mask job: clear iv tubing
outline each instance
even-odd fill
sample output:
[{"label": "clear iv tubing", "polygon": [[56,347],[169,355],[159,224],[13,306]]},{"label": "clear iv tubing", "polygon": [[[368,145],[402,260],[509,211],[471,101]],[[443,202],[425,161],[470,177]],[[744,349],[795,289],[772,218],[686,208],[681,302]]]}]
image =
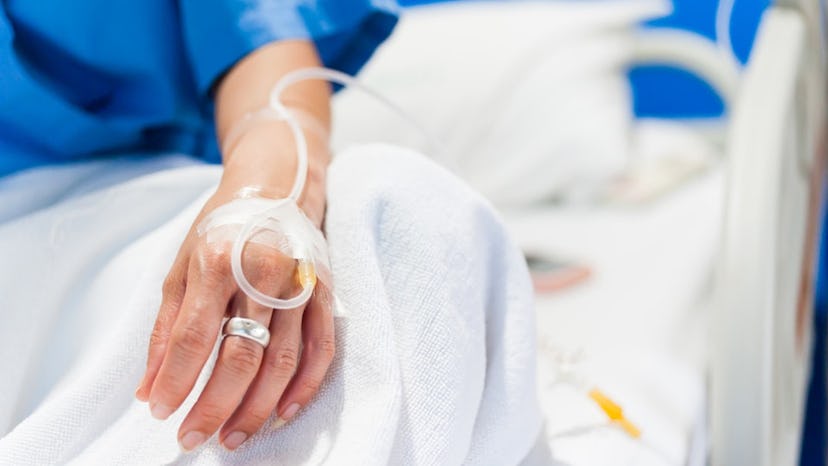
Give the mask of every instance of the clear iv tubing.
[{"label": "clear iv tubing", "polygon": [[335,70],[318,67],[312,67],[295,70],[284,75],[274,86],[270,95],[269,105],[282,118],[288,123],[296,142],[297,150],[297,173],[288,198],[298,200],[303,191],[308,169],[308,152],[306,140],[298,122],[291,114],[288,109],[281,101],[281,95],[287,88],[302,81],[315,80],[326,81],[357,89],[371,96],[391,110],[422,134],[427,141],[437,150],[441,150],[440,144],[416,121],[407,114],[402,108],[379,93],[366,86],[348,74]]},{"label": "clear iv tubing", "polygon": [[[281,299],[266,295],[257,289],[249,282],[244,274],[242,266],[242,253],[245,245],[251,237],[256,229],[260,228],[262,224],[271,218],[268,214],[278,209],[283,204],[289,201],[289,199],[281,199],[273,206],[263,210],[259,214],[254,214],[244,226],[236,238],[231,253],[231,270],[240,289],[252,300],[262,305],[275,309],[293,309],[305,304],[310,298],[314,290],[315,280],[312,285],[302,283],[302,290],[297,296],[287,299]],[[298,259],[300,267],[303,262],[308,263],[310,257],[301,257],[305,254],[301,253]]]},{"label": "clear iv tubing", "polygon": [[[252,300],[264,306],[276,309],[294,309],[304,304],[311,298],[316,282],[316,272],[313,266],[313,259],[305,248],[300,247],[296,253],[298,262],[300,282],[303,288],[299,295],[289,299],[282,299],[266,295],[257,289],[247,280],[242,267],[242,254],[245,246],[255,232],[271,219],[275,219],[279,209],[289,202],[297,203],[303,192],[307,177],[309,160],[307,141],[298,120],[281,101],[281,96],[285,89],[296,83],[309,80],[321,80],[356,88],[378,100],[419,131],[439,151],[440,146],[423,127],[407,115],[405,111],[382,95],[363,85],[352,77],[339,71],[323,68],[304,68],[287,73],[276,83],[271,92],[269,100],[269,107],[274,110],[279,118],[285,121],[292,134],[296,145],[297,163],[296,174],[292,188],[286,198],[274,200],[272,204],[251,215],[236,238],[231,253],[231,270],[240,289]],[[302,238],[291,237],[292,242],[301,244]]]},{"label": "clear iv tubing", "polygon": [[[242,256],[245,245],[253,235],[255,230],[259,228],[275,214],[282,205],[290,201],[297,202],[303,191],[307,175],[308,165],[307,142],[297,120],[279,102],[279,107],[274,108],[285,121],[293,135],[297,149],[297,172],[293,186],[287,197],[276,201],[266,208],[252,215],[250,219],[244,225],[234,242],[231,253],[231,271],[240,289],[251,299],[259,304],[274,309],[289,309],[296,308],[304,304],[310,299],[314,287],[303,284],[303,288],[299,295],[289,299],[282,299],[266,295],[257,289],[247,280],[242,267]],[[298,257],[299,262],[311,260],[307,257]]]}]

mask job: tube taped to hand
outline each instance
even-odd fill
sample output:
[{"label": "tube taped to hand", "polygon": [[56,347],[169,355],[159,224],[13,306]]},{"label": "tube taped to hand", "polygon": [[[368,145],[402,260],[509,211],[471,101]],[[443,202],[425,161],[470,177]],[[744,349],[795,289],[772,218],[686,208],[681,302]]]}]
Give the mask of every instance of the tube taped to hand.
[{"label": "tube taped to hand", "polygon": [[[236,199],[215,209],[203,219],[197,228],[199,236],[207,236],[208,243],[217,240],[213,236],[229,240],[233,237],[222,237],[220,230],[225,234],[229,229],[235,234],[231,255],[231,270],[240,289],[253,301],[273,309],[292,309],[303,305],[311,298],[318,279],[332,291],[332,277],[326,241],[322,233],[307,217],[297,203],[303,192],[308,172],[308,146],[298,117],[283,104],[281,97],[284,90],[295,83],[308,80],[324,80],[356,88],[370,95],[391,109],[424,135],[439,150],[439,145],[428,133],[399,107],[380,94],[362,85],[352,77],[338,71],[322,68],[304,68],[285,74],[272,89],[268,106],[258,111],[247,114],[228,134],[224,150],[231,150],[238,138],[257,119],[283,120],[291,131],[296,145],[297,159],[297,171],[291,191],[285,199],[273,199],[262,196],[260,187],[244,188]],[[302,289],[298,295],[287,299],[269,296],[254,287],[245,276],[242,266],[242,256],[246,245],[251,242],[269,245],[297,261],[297,279]],[[340,301],[333,295],[334,315],[343,316],[343,311]]]},{"label": "tube taped to hand", "polygon": [[[331,289],[332,282],[327,245],[322,233],[301,210],[292,198],[272,199],[258,196],[254,187],[240,192],[240,197],[215,209],[200,222],[197,228],[198,236],[206,236],[208,242],[225,240],[228,233],[235,236],[231,253],[231,269],[238,286],[249,298],[262,305],[275,309],[293,309],[306,303],[310,299],[318,279]],[[254,287],[243,273],[242,260],[244,249],[248,243],[257,243],[269,246],[296,261],[297,279],[303,290],[296,296],[286,299],[269,296]]]}]

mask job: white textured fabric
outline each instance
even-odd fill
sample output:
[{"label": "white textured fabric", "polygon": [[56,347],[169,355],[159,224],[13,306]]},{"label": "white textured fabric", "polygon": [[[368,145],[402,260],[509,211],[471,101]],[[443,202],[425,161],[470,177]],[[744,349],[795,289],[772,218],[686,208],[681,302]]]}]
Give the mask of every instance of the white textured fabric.
[{"label": "white textured fabric", "polygon": [[220,175],[220,169],[180,158],[108,161],[35,171],[0,180],[0,257],[4,258],[0,283],[0,434],[0,464],[423,464],[517,464],[529,453],[539,435],[541,420],[535,392],[535,353],[532,293],[522,257],[506,236],[498,219],[480,198],[446,172],[415,153],[376,144],[352,149],[335,159],[329,174],[329,205],[326,224],[337,293],[350,316],[337,320],[338,353],[320,395],[289,424],[277,431],[268,425],[235,453],[225,452],[214,439],[192,454],[180,454],[176,441],[176,429],[204,382],[204,375],[184,407],[163,423],[151,418],[147,406],[134,400],[133,393],[143,370],[149,333],[160,299],[160,286],[185,233]]}]

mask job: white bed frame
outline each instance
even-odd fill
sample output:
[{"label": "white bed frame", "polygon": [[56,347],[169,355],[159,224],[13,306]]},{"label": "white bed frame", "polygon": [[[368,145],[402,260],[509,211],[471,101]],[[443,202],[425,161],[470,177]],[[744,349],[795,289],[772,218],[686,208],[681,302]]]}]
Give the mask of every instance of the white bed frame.
[{"label": "white bed frame", "polygon": [[802,1],[779,1],[764,14],[749,63],[741,78],[731,113],[727,152],[728,186],[722,248],[717,271],[716,304],[711,320],[711,405],[712,465],[733,465],[780,466],[798,464],[811,352],[811,331],[816,233],[819,225],[819,194],[824,175],[826,152],[826,91],[824,17],[818,0]]}]

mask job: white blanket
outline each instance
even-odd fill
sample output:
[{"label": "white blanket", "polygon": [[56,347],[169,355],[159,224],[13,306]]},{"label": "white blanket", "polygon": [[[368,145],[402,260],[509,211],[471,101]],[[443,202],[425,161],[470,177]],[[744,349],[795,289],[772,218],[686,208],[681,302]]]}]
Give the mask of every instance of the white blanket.
[{"label": "white blanket", "polygon": [[523,260],[488,205],[448,173],[416,154],[392,147],[375,145],[350,149],[336,159],[329,173],[326,231],[330,243],[336,291],[349,317],[337,320],[338,353],[322,391],[289,425],[277,430],[268,425],[235,453],[225,452],[214,439],[188,456],[179,452],[175,430],[202,387],[205,373],[184,407],[163,423],[150,417],[148,407],[132,398],[144,365],[149,332],[160,300],[160,284],[188,227],[220,176],[220,169],[179,157],[107,161],[35,171],[0,180],[0,313],[0,464],[417,464],[516,464],[529,454],[539,435],[541,420],[535,392],[535,350],[532,293]]}]

